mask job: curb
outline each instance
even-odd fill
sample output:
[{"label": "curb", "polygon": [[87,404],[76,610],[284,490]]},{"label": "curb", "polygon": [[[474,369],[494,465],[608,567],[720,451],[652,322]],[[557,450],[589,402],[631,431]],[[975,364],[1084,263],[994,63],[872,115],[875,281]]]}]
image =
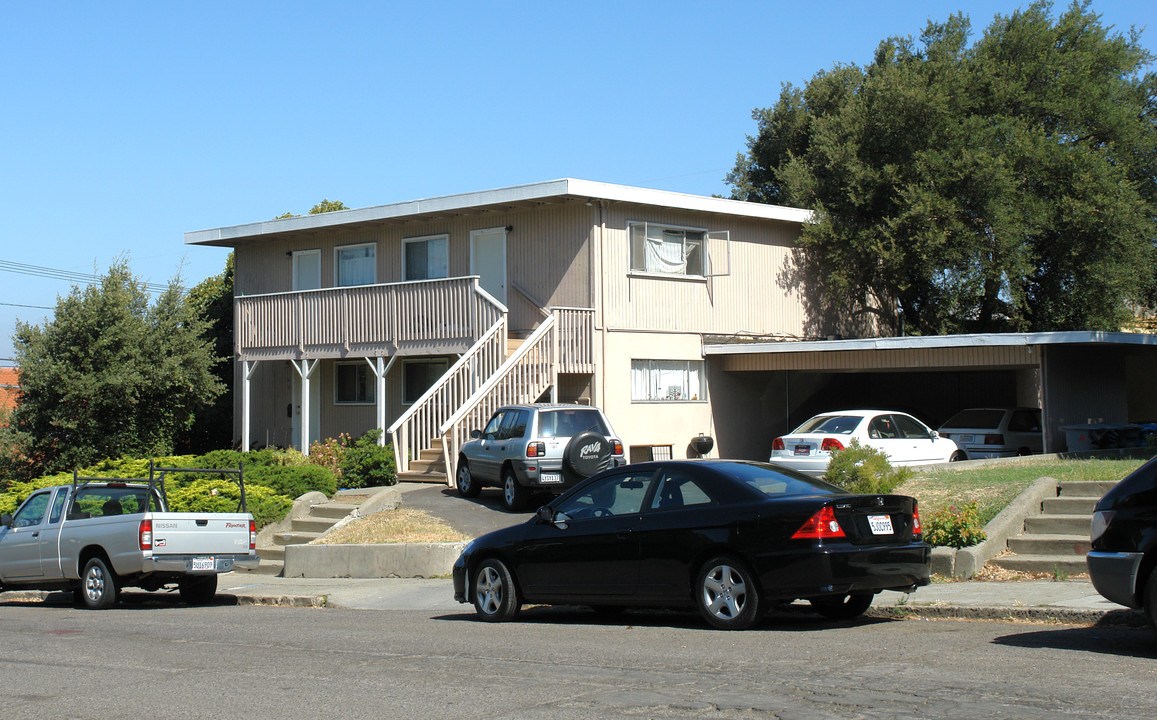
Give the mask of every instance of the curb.
[{"label": "curb", "polygon": [[237,605],[242,606],[294,607],[317,608],[340,607],[329,604],[327,595],[315,596],[293,595],[270,596],[254,595],[234,595]]},{"label": "curb", "polygon": [[965,619],[999,621],[1026,621],[1109,627],[1128,627],[1143,628],[1149,626],[1145,616],[1141,611],[1127,609],[1104,611],[1045,606],[1031,607],[1020,606],[1008,607],[993,606],[919,605],[899,605],[895,606],[874,606],[865,611],[865,616],[870,617],[894,619]]}]

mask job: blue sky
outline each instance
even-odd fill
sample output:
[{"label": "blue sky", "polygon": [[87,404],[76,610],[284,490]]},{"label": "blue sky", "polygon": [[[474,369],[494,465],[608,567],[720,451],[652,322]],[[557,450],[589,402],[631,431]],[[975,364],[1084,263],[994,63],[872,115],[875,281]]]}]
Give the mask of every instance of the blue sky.
[{"label": "blue sky", "polygon": [[[723,178],[754,129],[751,110],[774,104],[783,83],[802,85],[816,72],[838,63],[866,64],[879,41],[891,35],[918,35],[928,21],[964,11],[978,36],[996,13],[1008,14],[1025,3],[976,1],[816,2],[328,2],[73,3],[0,0],[0,261],[79,273],[103,273],[114,259],[125,255],[136,275],[162,284],[179,272],[188,286],[222,270],[225,251],[183,245],[185,231],[265,220],[287,211],[302,214],[324,197],[357,207],[569,177],[702,194],[728,193]],[[0,365],[11,356],[15,320],[43,323],[51,306],[71,288],[69,282],[0,270]],[[1157,1],[1097,0],[1092,6],[1108,25],[1143,28],[1142,43],[1157,51]]]}]

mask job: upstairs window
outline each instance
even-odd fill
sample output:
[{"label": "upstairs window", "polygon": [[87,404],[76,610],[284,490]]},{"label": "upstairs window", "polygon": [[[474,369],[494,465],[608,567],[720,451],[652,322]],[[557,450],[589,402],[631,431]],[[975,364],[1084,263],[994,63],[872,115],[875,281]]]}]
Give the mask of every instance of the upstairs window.
[{"label": "upstairs window", "polygon": [[404,255],[404,279],[408,281],[444,278],[448,277],[448,235],[444,235],[403,239]]},{"label": "upstairs window", "polygon": [[335,248],[335,286],[350,286],[374,284],[376,280],[376,244],[366,244],[341,247]]},{"label": "upstairs window", "polygon": [[679,275],[704,276],[706,272],[704,256],[706,230],[665,226],[648,223],[632,223],[629,227],[631,252],[631,271],[638,272]]}]

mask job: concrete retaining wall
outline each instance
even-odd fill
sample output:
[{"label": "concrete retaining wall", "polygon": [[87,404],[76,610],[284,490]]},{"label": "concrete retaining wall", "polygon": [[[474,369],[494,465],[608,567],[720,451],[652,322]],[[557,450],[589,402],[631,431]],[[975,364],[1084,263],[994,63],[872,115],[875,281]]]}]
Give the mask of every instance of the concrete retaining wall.
[{"label": "concrete retaining wall", "polygon": [[362,544],[322,544],[290,545],[285,548],[284,577],[330,578],[335,577],[368,578],[430,578],[450,575],[454,564],[466,542],[452,543]]}]

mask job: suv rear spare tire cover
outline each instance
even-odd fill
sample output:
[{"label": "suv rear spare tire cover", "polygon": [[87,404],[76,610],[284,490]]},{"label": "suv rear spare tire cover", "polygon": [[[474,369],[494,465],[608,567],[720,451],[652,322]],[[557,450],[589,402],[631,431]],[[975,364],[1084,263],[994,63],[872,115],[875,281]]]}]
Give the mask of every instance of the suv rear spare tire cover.
[{"label": "suv rear spare tire cover", "polygon": [[612,446],[608,439],[599,433],[588,431],[572,437],[564,452],[563,457],[564,466],[576,475],[583,478],[588,477],[609,466],[612,452]]}]

